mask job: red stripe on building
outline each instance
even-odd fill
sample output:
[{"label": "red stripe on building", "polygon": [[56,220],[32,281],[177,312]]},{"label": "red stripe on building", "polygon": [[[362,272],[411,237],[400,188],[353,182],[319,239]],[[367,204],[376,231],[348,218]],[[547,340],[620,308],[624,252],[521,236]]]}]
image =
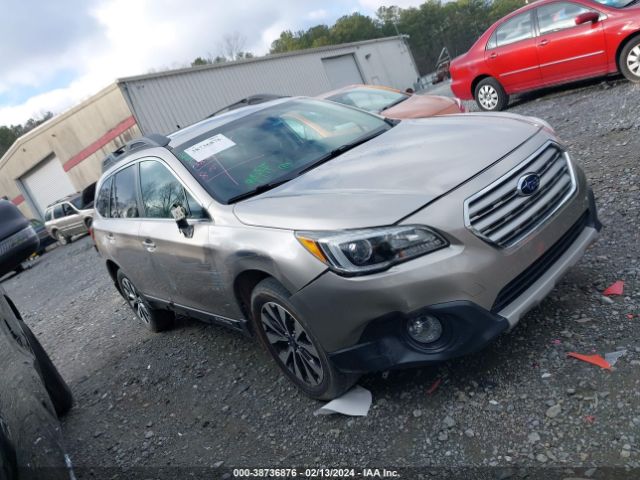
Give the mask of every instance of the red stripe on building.
[{"label": "red stripe on building", "polygon": [[16,206],[24,202],[25,200],[23,195],[18,195],[18,196],[11,200],[13,204],[17,205]]},{"label": "red stripe on building", "polygon": [[117,137],[136,124],[135,118],[131,116],[118,124],[97,140],[75,155],[73,157],[63,164],[64,171],[67,172],[91,155],[99,150]]}]

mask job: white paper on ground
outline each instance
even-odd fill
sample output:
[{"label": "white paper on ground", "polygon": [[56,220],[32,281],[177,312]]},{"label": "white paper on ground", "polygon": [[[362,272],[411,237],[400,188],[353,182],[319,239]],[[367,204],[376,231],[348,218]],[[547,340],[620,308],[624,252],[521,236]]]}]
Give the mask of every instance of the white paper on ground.
[{"label": "white paper on ground", "polygon": [[360,386],[356,386],[344,394],[329,402],[314,412],[314,415],[328,415],[336,413],[352,416],[367,416],[370,407],[372,402],[372,395],[370,391]]},{"label": "white paper on ground", "polygon": [[627,352],[626,348],[623,350],[607,353],[605,355],[605,360],[612,366],[614,366],[617,361],[618,361],[620,357],[624,356]]}]

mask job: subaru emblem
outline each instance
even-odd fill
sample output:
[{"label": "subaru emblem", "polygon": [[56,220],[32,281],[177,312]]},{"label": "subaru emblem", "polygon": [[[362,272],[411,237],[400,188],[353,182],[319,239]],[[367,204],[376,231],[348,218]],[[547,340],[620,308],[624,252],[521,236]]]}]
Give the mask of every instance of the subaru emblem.
[{"label": "subaru emblem", "polygon": [[536,173],[527,173],[518,179],[517,190],[518,194],[522,196],[529,196],[536,192],[539,188],[540,184],[540,176]]}]

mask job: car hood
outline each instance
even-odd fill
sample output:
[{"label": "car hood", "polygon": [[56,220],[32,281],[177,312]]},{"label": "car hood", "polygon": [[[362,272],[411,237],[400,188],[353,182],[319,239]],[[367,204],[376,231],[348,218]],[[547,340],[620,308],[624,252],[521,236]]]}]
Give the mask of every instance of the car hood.
[{"label": "car hood", "polygon": [[429,203],[489,167],[530,138],[541,128],[531,120],[517,115],[484,113],[456,115],[403,121],[387,132],[272,190],[234,205],[234,211],[238,219],[245,224],[298,230],[319,230],[359,228],[392,224]]},{"label": "car hood", "polygon": [[451,109],[450,113],[460,113],[459,107],[453,99],[448,97],[431,95],[420,95],[414,94],[406,100],[395,106],[381,112],[384,117],[395,119],[408,119],[430,117]]}]

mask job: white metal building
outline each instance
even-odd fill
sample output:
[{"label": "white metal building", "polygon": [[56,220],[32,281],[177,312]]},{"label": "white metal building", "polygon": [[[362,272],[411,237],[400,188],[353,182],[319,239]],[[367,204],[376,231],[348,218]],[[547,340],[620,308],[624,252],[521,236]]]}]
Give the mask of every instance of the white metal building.
[{"label": "white metal building", "polygon": [[260,93],[266,93],[292,96],[305,95],[313,96],[343,86],[360,83],[384,85],[404,90],[415,82],[419,75],[413,57],[404,37],[389,37],[378,39],[298,51],[227,63],[175,70],[120,79],[118,83],[143,133],[157,133],[166,134],[205,118],[212,113],[247,96]]},{"label": "white metal building", "polygon": [[157,133],[166,134],[201,120],[224,107],[248,96],[263,93],[289,96],[302,95],[312,96],[350,84],[360,83],[385,85],[404,90],[413,85],[418,77],[418,71],[405,38],[398,36],[286,53],[233,62],[174,70],[121,79],[68,111],[58,115],[18,139],[0,160],[0,196],[8,196],[28,217],[42,217],[46,205],[69,193],[80,190],[100,178],[101,161],[104,156],[140,134]]}]

